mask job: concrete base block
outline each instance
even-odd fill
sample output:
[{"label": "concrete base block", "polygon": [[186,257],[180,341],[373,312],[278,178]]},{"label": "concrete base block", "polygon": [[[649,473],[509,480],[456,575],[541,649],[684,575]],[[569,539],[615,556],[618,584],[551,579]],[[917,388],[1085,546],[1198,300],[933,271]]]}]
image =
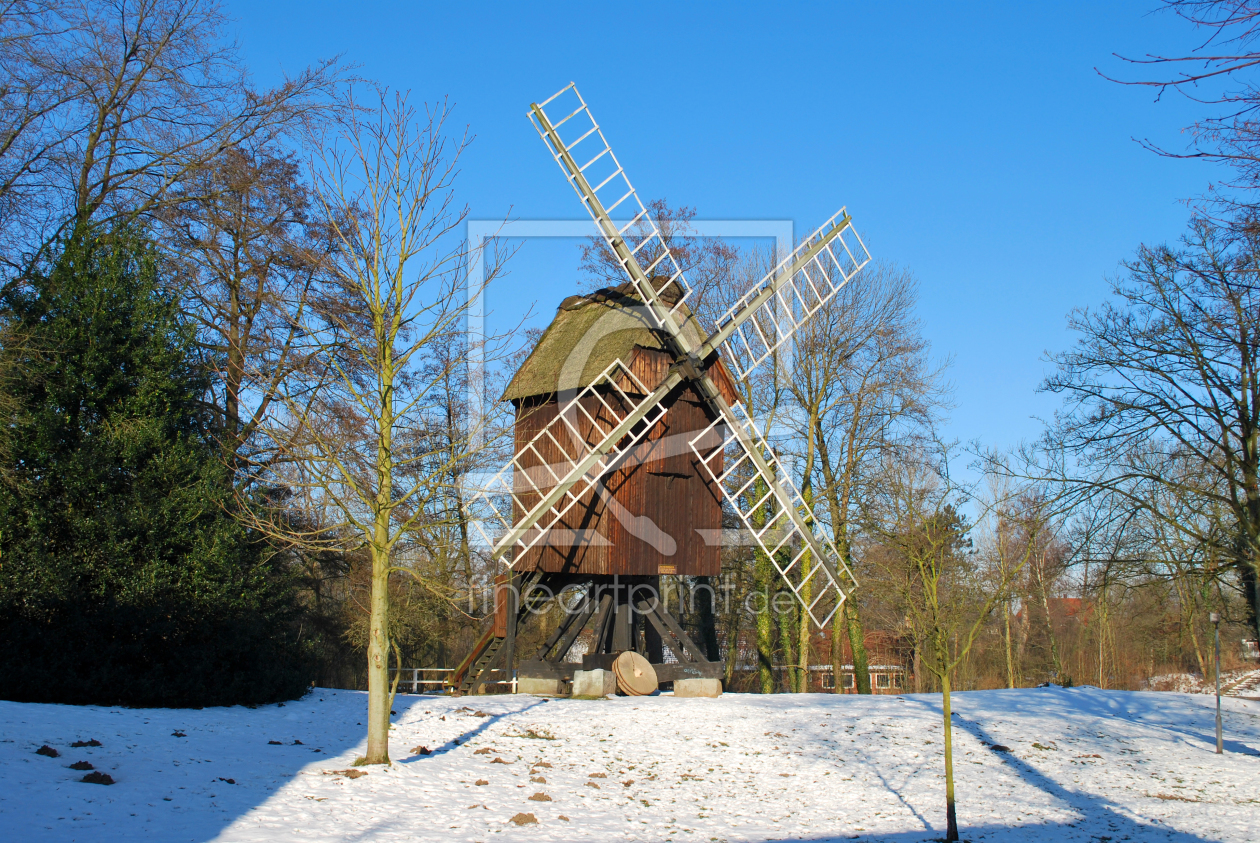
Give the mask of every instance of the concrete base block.
[{"label": "concrete base block", "polygon": [[565,694],[564,683],[562,679],[527,677],[519,677],[517,683],[517,693],[547,696],[561,696]]},{"label": "concrete base block", "polygon": [[717,678],[688,678],[675,680],[673,685],[675,697],[719,697],[722,693],[722,681]]},{"label": "concrete base block", "polygon": [[574,672],[572,697],[603,697],[616,692],[616,678],[611,670],[595,669],[597,670],[579,670]]}]

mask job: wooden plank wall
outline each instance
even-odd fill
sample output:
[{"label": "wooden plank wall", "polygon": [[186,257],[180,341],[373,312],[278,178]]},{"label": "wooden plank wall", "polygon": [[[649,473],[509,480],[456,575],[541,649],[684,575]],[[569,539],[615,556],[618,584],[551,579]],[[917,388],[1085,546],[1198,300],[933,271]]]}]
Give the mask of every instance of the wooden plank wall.
[{"label": "wooden plank wall", "polygon": [[[664,351],[635,346],[627,367],[633,375],[649,389],[655,389],[664,379],[674,360]],[[720,358],[715,358],[708,366],[707,370],[727,404],[734,405],[741,400],[732,377]],[[628,379],[623,378],[618,384],[621,389],[629,391],[634,387]]]},{"label": "wooden plank wall", "polygon": [[[698,530],[719,531],[721,527],[721,491],[710,481],[688,446],[689,441],[710,424],[710,417],[688,386],[666,400],[667,413],[632,453],[625,466],[604,477],[604,484],[616,506],[589,491],[544,541],[521,556],[514,568],[518,571],[540,569],[548,572],[599,575],[656,575],[663,572],[684,575],[717,575],[720,571],[720,544],[709,544]],[[515,437],[518,451],[557,414],[557,405],[554,401],[518,411]],[[638,367],[646,376],[657,370],[656,361],[643,354]],[[554,449],[538,448],[543,458],[559,461]],[[538,455],[521,461],[528,470],[542,461]],[[590,443],[599,437],[594,429],[582,431]],[[599,404],[593,396],[584,404],[594,412]],[[608,430],[613,420],[600,418],[596,424]],[[655,380],[638,375],[649,385],[658,382],[664,371]],[[623,517],[618,519],[612,510],[620,506]],[[525,506],[533,502],[526,495]]]}]

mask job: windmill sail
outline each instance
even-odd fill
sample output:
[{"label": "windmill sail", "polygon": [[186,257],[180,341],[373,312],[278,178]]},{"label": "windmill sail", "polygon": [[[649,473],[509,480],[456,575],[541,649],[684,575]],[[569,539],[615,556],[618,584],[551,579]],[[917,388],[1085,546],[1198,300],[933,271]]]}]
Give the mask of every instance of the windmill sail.
[{"label": "windmill sail", "polygon": [[851,219],[843,208],[799,244],[793,252],[750,289],[719,319],[717,327],[701,349],[704,358],[720,345],[735,377],[744,378],[782,346],[870,261],[870,255],[851,223]]},{"label": "windmill sail", "polygon": [[[680,309],[692,291],[656,223],[642,202],[575,85],[571,83],[542,103],[533,105],[529,116],[571,185],[598,226],[603,237],[661,328],[676,332],[682,320]],[[678,288],[678,298],[672,304],[663,301],[658,292],[671,283]],[[618,210],[632,215],[629,221],[620,226],[612,221],[611,215]],[[630,230],[642,232],[633,248],[625,238]],[[639,262],[639,254],[658,255],[648,266],[642,267]],[[548,115],[547,108],[557,115],[564,114],[556,120]]]}]

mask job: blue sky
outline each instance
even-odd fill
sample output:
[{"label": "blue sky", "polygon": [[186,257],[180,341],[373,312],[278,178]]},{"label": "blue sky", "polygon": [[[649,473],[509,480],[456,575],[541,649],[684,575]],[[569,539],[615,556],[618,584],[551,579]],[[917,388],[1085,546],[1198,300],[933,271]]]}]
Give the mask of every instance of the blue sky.
[{"label": "blue sky", "polygon": [[[575,80],[644,200],[659,197],[695,207],[703,219],[791,219],[802,236],[845,204],[874,255],[910,268],[920,281],[922,324],[937,356],[950,358],[955,397],[946,435],[1002,447],[1035,437],[1058,402],[1035,391],[1046,370],[1043,353],[1067,346],[1066,315],[1073,306],[1097,304],[1106,295],[1106,278],[1138,245],[1178,238],[1190,213],[1184,201],[1224,173],[1205,163],[1161,158],[1138,147],[1135,136],[1183,150],[1182,128],[1202,116],[1204,106],[1103,80],[1094,69],[1134,76],[1112,53],[1183,52],[1196,44],[1194,31],[1170,14],[1149,14],[1157,0],[1102,3],[702,4],[698,3],[456,4],[229,1],[237,36],[258,82],[267,84],[317,59],[340,53],[372,78],[429,100],[449,96],[476,138],[465,159],[458,192],[474,218],[577,219],[583,211],[526,117],[527,107]],[[576,241],[529,242],[488,296],[495,320],[512,321],[534,304],[533,324],[545,324],[561,299],[577,290]]]}]

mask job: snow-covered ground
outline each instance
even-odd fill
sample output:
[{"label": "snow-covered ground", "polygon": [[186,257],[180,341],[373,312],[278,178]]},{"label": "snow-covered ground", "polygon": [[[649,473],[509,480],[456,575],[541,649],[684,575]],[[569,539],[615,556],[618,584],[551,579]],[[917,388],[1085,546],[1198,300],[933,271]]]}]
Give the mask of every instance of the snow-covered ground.
[{"label": "snow-covered ground", "polygon": [[[1168,691],[1180,693],[1216,694],[1215,679],[1206,679],[1199,674],[1183,673],[1169,673],[1152,677],[1143,684],[1143,690]],[[1233,696],[1245,696],[1254,695],[1254,687],[1260,683],[1260,670],[1253,668],[1243,668],[1230,671],[1223,671],[1221,675],[1221,690],[1224,695]]]},{"label": "snow-covered ground", "polygon": [[[726,695],[718,699],[628,698],[581,702],[512,696],[470,698],[398,697],[392,743],[395,764],[353,779],[341,774],[362,751],[364,697],[361,693],[323,690],[283,706],[194,710],[148,710],[0,703],[0,839],[7,841],[391,841],[718,840],[846,839],[916,841],[942,836],[944,816],[939,696]],[[1204,696],[1053,688],[956,694],[955,746],[960,818],[964,838],[975,840],[1255,840],[1260,837],[1260,701],[1225,700],[1226,754],[1214,755],[1213,700]],[[111,786],[86,784],[69,764],[85,760],[117,781]],[[57,759],[36,754],[44,744],[61,753]],[[102,746],[71,748],[70,743],[94,739]],[[532,814],[537,823],[513,824],[519,814]]]}]

